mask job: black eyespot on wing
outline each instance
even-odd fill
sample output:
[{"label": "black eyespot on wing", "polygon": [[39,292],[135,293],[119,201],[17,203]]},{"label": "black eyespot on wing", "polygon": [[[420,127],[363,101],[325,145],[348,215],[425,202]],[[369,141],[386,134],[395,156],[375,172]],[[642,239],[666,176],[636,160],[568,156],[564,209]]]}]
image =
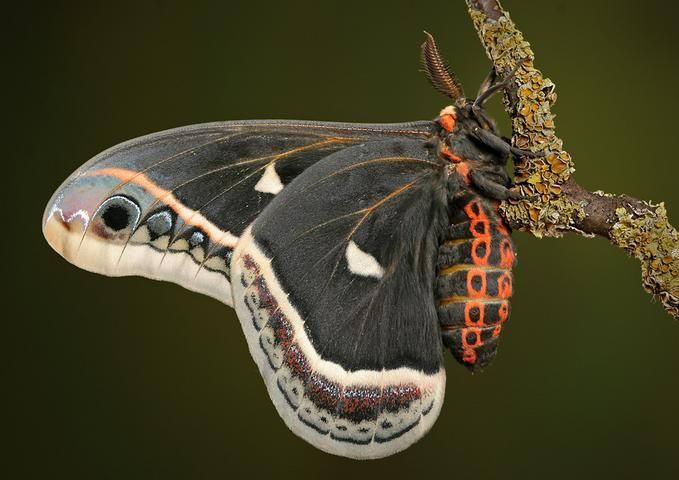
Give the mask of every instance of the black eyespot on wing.
[{"label": "black eyespot on wing", "polygon": [[101,221],[105,227],[114,233],[117,233],[129,228],[133,228],[136,224],[140,216],[140,207],[136,202],[127,196],[120,195],[116,195],[109,198],[103,203],[99,209],[99,214]]},{"label": "black eyespot on wing", "polygon": [[103,213],[102,217],[106,225],[110,228],[116,231],[122,230],[129,225],[130,216],[127,209],[120,205],[112,204]]}]

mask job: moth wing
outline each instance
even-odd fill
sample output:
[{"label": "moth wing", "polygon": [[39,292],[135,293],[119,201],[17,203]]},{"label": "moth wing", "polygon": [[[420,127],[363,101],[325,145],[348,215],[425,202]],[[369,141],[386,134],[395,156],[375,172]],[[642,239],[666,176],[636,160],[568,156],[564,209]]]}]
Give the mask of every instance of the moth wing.
[{"label": "moth wing", "polygon": [[430,122],[377,125],[290,121],[246,121],[203,124],[178,128],[141,137],[118,145],[96,156],[71,175],[56,192],[48,204],[43,219],[43,232],[50,245],[71,263],[87,270],[111,276],[137,275],[174,282],[192,290],[207,294],[231,306],[230,269],[231,255],[241,233],[276,195],[302,171],[329,154],[372,139],[395,137],[421,137],[429,134]]},{"label": "moth wing", "polygon": [[422,139],[387,139],[347,148],[331,155],[306,170],[269,204],[238,241],[232,262],[234,304],[251,351],[278,412],[291,430],[317,447],[334,454],[360,459],[383,457],[402,450],[423,436],[436,420],[443,401],[445,378],[442,362],[442,346],[434,296],[435,269],[438,241],[448,222],[444,169]]}]

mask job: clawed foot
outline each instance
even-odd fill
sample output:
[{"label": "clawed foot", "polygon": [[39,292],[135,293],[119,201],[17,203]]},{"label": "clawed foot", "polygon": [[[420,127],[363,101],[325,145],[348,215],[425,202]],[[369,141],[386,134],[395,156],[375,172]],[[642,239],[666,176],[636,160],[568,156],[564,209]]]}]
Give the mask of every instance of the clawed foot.
[{"label": "clawed foot", "polygon": [[499,91],[509,86],[514,79],[516,73],[521,66],[524,61],[520,61],[510,73],[501,81],[497,83],[493,84],[481,92],[479,94],[474,102],[471,109],[475,112],[480,108],[482,108],[484,103],[493,95]]}]

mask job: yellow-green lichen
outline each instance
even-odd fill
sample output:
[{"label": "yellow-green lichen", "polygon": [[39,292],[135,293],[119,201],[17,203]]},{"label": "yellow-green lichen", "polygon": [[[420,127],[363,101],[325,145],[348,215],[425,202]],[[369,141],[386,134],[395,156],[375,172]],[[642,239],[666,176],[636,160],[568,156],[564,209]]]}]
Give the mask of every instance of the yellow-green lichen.
[{"label": "yellow-green lichen", "polygon": [[[516,89],[505,97],[505,107],[512,119],[513,133],[512,142],[516,147],[544,153],[541,157],[525,159],[516,165],[515,183],[524,197],[521,201],[501,204],[502,213],[511,223],[538,236],[557,236],[567,230],[580,231],[575,228],[585,217],[584,204],[580,205],[569,199],[569,195],[562,195],[562,188],[575,169],[569,154],[563,150],[563,143],[554,133],[554,116],[550,110],[556,99],[553,83],[533,66],[534,55],[530,47],[505,11],[498,6],[500,15],[497,20],[488,18],[479,8],[476,0],[467,0],[472,20],[489,57],[501,75],[505,75],[519,65],[515,75]],[[630,204],[615,210],[614,225],[605,231],[612,243],[623,248],[640,261],[644,288],[662,302],[667,311],[675,318],[679,318],[679,234],[668,222],[664,205],[639,204],[637,209]],[[614,198],[601,192],[594,192],[600,196]]]},{"label": "yellow-green lichen", "polygon": [[543,157],[525,159],[516,165],[515,184],[525,199],[515,202],[502,204],[502,212],[513,224],[522,226],[537,236],[560,236],[564,230],[574,230],[574,219],[584,217],[583,208],[561,195],[562,185],[575,170],[569,154],[563,150],[563,141],[554,134],[554,116],[551,112],[551,106],[556,100],[554,83],[533,66],[534,53],[506,12],[497,20],[489,20],[486,15],[471,7],[470,14],[484,46],[496,69],[505,74],[520,64],[520,68],[515,72],[516,97],[505,96],[505,107],[512,118],[513,134],[512,142],[516,147],[544,153]]},{"label": "yellow-green lichen", "polygon": [[615,210],[619,221],[612,227],[610,234],[612,243],[621,247],[640,261],[644,288],[656,298],[662,302],[665,308],[675,319],[679,319],[679,235],[676,229],[669,224],[664,204],[654,207],[650,205],[646,211],[634,213],[622,207]]}]

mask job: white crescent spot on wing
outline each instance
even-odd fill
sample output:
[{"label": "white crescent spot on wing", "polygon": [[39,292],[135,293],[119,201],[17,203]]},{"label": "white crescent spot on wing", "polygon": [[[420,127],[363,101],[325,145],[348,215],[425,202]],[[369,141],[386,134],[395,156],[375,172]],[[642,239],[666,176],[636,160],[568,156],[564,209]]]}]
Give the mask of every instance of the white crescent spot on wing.
[{"label": "white crescent spot on wing", "polygon": [[350,241],[346,249],[346,257],[348,264],[349,270],[353,273],[360,276],[373,277],[379,279],[384,275],[384,269],[374,257],[368,253],[360,249],[354,241]]},{"label": "white crescent spot on wing", "polygon": [[275,163],[273,162],[266,167],[262,176],[255,186],[254,189],[260,192],[275,194],[279,193],[284,187],[275,169]]},{"label": "white crescent spot on wing", "polygon": [[[322,358],[305,332],[304,321],[279,282],[272,268],[271,261],[256,243],[249,226],[242,235],[234,253],[231,265],[233,302],[247,340],[251,355],[257,364],[271,398],[280,416],[292,431],[321,450],[337,455],[360,459],[379,458],[401,451],[426,434],[438,416],[444,399],[445,389],[445,372],[443,368],[432,374],[406,367],[378,370],[345,370],[341,365]],[[314,373],[339,386],[339,391],[324,390],[328,398],[343,402],[346,393],[355,388],[373,389],[382,395],[387,388],[398,389],[414,386],[421,392],[421,396],[407,405],[395,408],[380,407],[377,418],[356,422],[338,416],[336,411],[328,411],[311,401],[312,385],[303,383],[289,368],[292,347],[286,348],[276,341],[277,333],[274,327],[290,335],[295,350],[301,352],[305,365]],[[257,287],[266,285],[268,300],[263,300],[257,292]],[[272,301],[278,305],[275,312],[267,311],[266,303]],[[246,259],[255,264],[248,268]],[[281,318],[285,319],[285,324],[277,323]]]}]

